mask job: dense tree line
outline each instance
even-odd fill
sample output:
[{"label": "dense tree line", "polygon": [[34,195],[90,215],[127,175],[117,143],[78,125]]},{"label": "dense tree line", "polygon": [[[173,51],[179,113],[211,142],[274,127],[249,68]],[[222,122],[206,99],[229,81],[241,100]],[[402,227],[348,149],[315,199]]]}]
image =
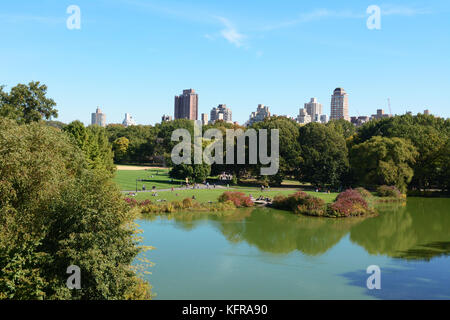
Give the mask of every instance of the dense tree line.
[{"label": "dense tree line", "polygon": [[[430,189],[449,190],[450,172],[450,121],[429,115],[421,115],[413,116],[408,114],[369,122],[358,128],[345,120],[331,121],[327,124],[312,123],[301,126],[291,119],[284,117],[271,117],[254,124],[251,129],[280,129],[280,168],[276,175],[264,177],[259,174],[260,165],[248,164],[249,139],[245,139],[246,164],[226,164],[226,129],[240,129],[244,131],[248,129],[221,121],[203,127],[203,132],[213,127],[222,131],[224,136],[224,164],[213,164],[210,169],[210,174],[215,175],[225,172],[233,175],[237,180],[250,177],[257,178],[263,183],[278,185],[285,179],[295,179],[303,183],[310,183],[316,187],[337,189],[354,186],[362,186],[373,189],[380,185],[394,185],[404,192],[408,189]],[[145,158],[171,166],[170,153],[176,142],[172,142],[170,138],[173,131],[178,128],[187,128],[193,136],[193,123],[186,120],[176,120],[151,126],[128,127],[110,126],[106,129],[110,133],[109,140],[114,144],[116,160],[120,159],[133,163],[140,162],[139,150],[147,150],[153,156]],[[173,178],[188,178],[202,182],[208,168],[197,168],[192,165],[179,165],[173,169]],[[152,137],[146,141],[143,136]],[[148,132],[141,135],[137,132]]]}]

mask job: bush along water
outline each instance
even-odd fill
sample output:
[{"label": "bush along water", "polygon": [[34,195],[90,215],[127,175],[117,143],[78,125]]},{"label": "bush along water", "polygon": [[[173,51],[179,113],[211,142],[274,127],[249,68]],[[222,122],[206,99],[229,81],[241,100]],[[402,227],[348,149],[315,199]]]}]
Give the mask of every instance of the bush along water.
[{"label": "bush along water", "polygon": [[366,190],[362,188],[347,190],[339,194],[333,203],[327,204],[321,199],[307,194],[301,191],[289,196],[276,196],[273,202],[273,207],[279,209],[293,211],[294,213],[312,216],[331,217],[335,218],[340,217],[362,216],[371,215],[375,213],[372,207],[372,195]]},{"label": "bush along water", "polygon": [[345,191],[340,193],[337,197],[335,201],[327,206],[327,216],[332,217],[340,217],[361,216],[365,216],[370,215],[375,213],[375,210],[372,208],[370,198],[371,200],[371,195],[367,190],[360,188],[359,190],[353,189],[349,189]]},{"label": "bush along water", "polygon": [[253,206],[253,203],[249,197],[242,193],[238,192],[226,192],[220,196],[218,202],[202,203],[195,201],[190,198],[186,198],[181,201],[161,202],[155,203],[149,200],[146,200],[139,202],[132,198],[125,198],[125,202],[134,208],[138,208],[142,214],[158,214],[171,213],[185,211],[208,212],[213,212],[234,210],[237,208]]},{"label": "bush along water", "polygon": [[311,215],[316,216],[326,216],[326,206],[325,202],[321,199],[307,194],[307,193],[301,191],[289,196],[276,196],[273,201],[272,206],[275,208],[283,210],[288,210],[292,211],[297,214]]},{"label": "bush along water", "polygon": [[249,207],[253,206],[253,202],[250,197],[245,194],[241,192],[224,192],[219,198],[219,202],[221,203],[225,203],[229,201],[231,201],[237,208],[242,207]]},{"label": "bush along water", "polygon": [[377,202],[392,202],[405,201],[406,199],[406,195],[401,193],[399,189],[397,187],[393,186],[389,186],[383,185],[384,186],[379,186],[376,191],[377,198],[378,196]]}]

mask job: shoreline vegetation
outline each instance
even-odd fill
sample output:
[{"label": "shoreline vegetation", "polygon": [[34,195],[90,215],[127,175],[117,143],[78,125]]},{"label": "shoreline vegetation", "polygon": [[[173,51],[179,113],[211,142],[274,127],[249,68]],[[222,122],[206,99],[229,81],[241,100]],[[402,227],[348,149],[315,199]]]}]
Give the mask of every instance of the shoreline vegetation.
[{"label": "shoreline vegetation", "polygon": [[[396,203],[406,201],[406,195],[402,194],[396,187],[388,186],[382,186],[377,189],[376,196],[363,188],[348,189],[338,194],[336,198],[330,202],[311,195],[303,191],[298,191],[290,195],[276,195],[274,199],[267,202],[266,206],[307,216],[335,218],[370,216],[377,215],[376,205],[383,203]],[[128,197],[123,200],[132,208],[137,208],[141,214],[145,215],[174,213],[179,212],[209,212],[213,213],[252,207],[258,205],[258,201],[242,192],[236,191],[225,191],[219,197],[217,201],[200,202],[195,199],[187,198],[181,200],[154,202],[148,199],[141,201]]]}]

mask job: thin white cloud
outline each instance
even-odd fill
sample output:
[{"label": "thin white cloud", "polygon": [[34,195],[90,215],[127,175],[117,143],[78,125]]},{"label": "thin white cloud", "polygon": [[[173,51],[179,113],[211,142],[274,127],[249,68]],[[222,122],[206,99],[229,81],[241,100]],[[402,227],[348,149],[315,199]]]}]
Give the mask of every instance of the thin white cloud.
[{"label": "thin white cloud", "polygon": [[[325,19],[363,19],[367,17],[366,10],[359,12],[348,10],[343,10],[339,11],[326,9],[317,9],[310,12],[299,14],[297,18],[280,22],[276,24],[268,25],[261,28],[262,31],[267,31],[291,27],[304,23]],[[415,8],[406,6],[388,5],[381,5],[382,15],[389,16],[399,15],[400,16],[413,16],[432,13],[430,10],[422,8]]]},{"label": "thin white cloud", "polygon": [[0,20],[5,21],[9,23],[21,23],[28,22],[46,24],[57,24],[64,23],[66,18],[64,16],[60,17],[40,16],[33,15],[15,14],[0,14]]},{"label": "thin white cloud", "polygon": [[415,8],[406,6],[392,5],[383,5],[382,7],[381,5],[382,12],[381,10],[382,15],[391,15],[410,16],[414,16],[427,14],[431,14],[432,12],[431,10],[424,8]]},{"label": "thin white cloud", "polygon": [[261,29],[267,31],[273,30],[290,27],[300,24],[319,20],[327,18],[362,18],[366,15],[363,13],[356,13],[349,11],[335,11],[327,9],[317,9],[310,12],[304,13],[299,14],[298,17],[293,19],[284,21],[276,24],[266,26]]},{"label": "thin white cloud", "polygon": [[245,40],[247,36],[240,32],[237,28],[229,19],[219,16],[214,15],[209,12],[204,10],[200,7],[195,7],[191,5],[187,5],[174,7],[163,5],[159,5],[152,2],[145,2],[142,0],[118,0],[125,4],[131,5],[163,15],[188,21],[192,21],[203,24],[212,25],[217,25],[218,21],[222,26],[222,30],[216,33],[208,33],[203,35],[203,37],[209,40],[215,40],[218,38],[223,38],[233,45],[239,48],[245,46]]},{"label": "thin white cloud", "polygon": [[236,27],[227,19],[222,17],[217,17],[218,20],[223,24],[224,28],[220,32],[221,36],[227,40],[230,43],[236,46],[237,47],[242,47],[246,38],[246,36],[238,31]]}]

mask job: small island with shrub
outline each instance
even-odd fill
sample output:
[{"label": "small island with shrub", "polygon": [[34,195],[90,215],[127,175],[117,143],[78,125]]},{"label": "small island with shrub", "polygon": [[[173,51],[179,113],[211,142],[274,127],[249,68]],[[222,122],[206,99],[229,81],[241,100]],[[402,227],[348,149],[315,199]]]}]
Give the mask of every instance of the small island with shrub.
[{"label": "small island with shrub", "polygon": [[389,202],[405,201],[406,197],[396,187],[390,186],[382,186],[377,189],[376,196],[374,196],[367,190],[363,188],[349,189],[340,193],[332,203],[326,203],[322,199],[309,195],[302,191],[296,193],[289,196],[276,196],[271,206],[277,209],[292,211],[297,214],[301,214],[311,216],[328,217],[333,218],[376,215],[375,207],[376,203]]},{"label": "small island with shrub", "polygon": [[369,192],[361,188],[356,189],[349,189],[340,193],[332,203],[325,203],[322,199],[309,195],[302,191],[296,193],[287,197],[283,196],[277,196],[274,200],[272,206],[277,209],[294,211],[294,213],[312,216],[327,217],[331,217],[335,218],[339,217],[362,216],[366,216],[375,214],[375,211],[372,207],[370,199],[371,195]]}]

